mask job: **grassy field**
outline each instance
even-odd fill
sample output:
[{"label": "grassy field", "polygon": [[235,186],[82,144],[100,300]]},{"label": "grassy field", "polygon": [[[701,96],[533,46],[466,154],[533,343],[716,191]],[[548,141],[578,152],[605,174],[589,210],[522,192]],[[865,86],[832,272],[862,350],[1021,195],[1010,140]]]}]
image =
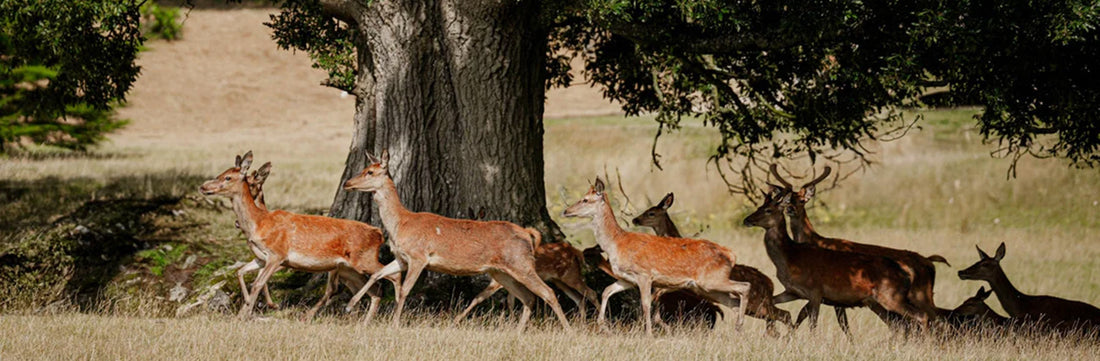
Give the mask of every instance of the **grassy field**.
[{"label": "grassy field", "polygon": [[[275,168],[265,189],[269,207],[316,213],[326,209],[337,187],[350,136],[351,100],[315,84],[323,75],[311,69],[305,55],[279,52],[261,32],[266,10],[196,11],[188,21],[184,41],[152,44],[142,59],[143,75],[121,115],[134,123],[86,156],[47,151],[0,159],[0,289],[6,296],[0,302],[0,359],[207,359],[272,358],[441,359],[666,359],[676,357],[699,359],[1020,359],[1058,360],[1095,358],[1100,347],[1070,340],[1007,338],[896,342],[866,310],[849,311],[857,341],[847,344],[827,308],[817,333],[801,330],[788,342],[763,337],[763,322],[748,318],[744,333],[736,333],[728,322],[721,322],[715,331],[691,330],[649,338],[627,324],[611,335],[595,334],[587,323],[577,335],[564,334],[549,318],[519,336],[512,331],[514,320],[491,310],[455,329],[447,324],[450,314],[416,313],[405,328],[392,330],[385,321],[365,326],[332,310],[314,324],[294,321],[319,292],[302,273],[280,272],[272,285],[285,310],[267,312],[268,319],[241,323],[219,309],[205,309],[174,317],[179,307],[199,297],[205,287],[227,279],[231,311],[237,307],[231,264],[251,258],[225,200],[201,197],[197,185],[232,165],[233,156],[252,149],[259,163],[272,160]],[[1020,290],[1100,304],[1100,171],[1071,169],[1059,160],[1022,159],[1016,179],[1005,179],[1009,161],[989,157],[996,145],[983,143],[971,124],[975,109],[923,111],[922,129],[898,141],[876,145],[876,165],[820,195],[810,212],[820,234],[944,255],[954,267],[938,266],[935,300],[940,307],[954,307],[984,284],[959,280],[954,273],[977,260],[974,244],[992,252],[1001,241],[1009,245],[1004,270]],[[547,203],[552,215],[577,198],[596,175],[619,174],[632,204],[612,190],[620,209],[638,212],[668,192],[677,193],[672,215],[683,231],[730,246],[743,262],[775,275],[762,246],[762,231],[739,225],[752,207],[742,196],[732,195],[706,160],[717,140],[716,130],[688,120],[680,131],[662,137],[658,145],[665,171],[652,167],[648,153],[657,125],[650,117],[580,116],[561,110],[578,94],[551,93],[545,140]],[[584,248],[594,243],[591,232],[557,216],[573,244]],[[242,40],[230,50],[216,48],[230,32]],[[176,285],[192,290],[181,300],[170,299]],[[598,103],[577,114],[600,114]],[[75,292],[82,304],[64,302]],[[796,312],[801,301],[782,306]],[[204,62],[183,56],[209,56]]]}]

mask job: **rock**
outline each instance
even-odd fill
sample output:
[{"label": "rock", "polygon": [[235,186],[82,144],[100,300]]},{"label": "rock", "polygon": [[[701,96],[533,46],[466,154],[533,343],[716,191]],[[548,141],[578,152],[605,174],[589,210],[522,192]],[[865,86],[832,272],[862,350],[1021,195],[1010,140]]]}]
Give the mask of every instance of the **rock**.
[{"label": "rock", "polygon": [[188,294],[190,290],[182,286],[182,282],[178,282],[175,287],[172,288],[169,293],[169,301],[176,302],[180,302],[184,300]]}]

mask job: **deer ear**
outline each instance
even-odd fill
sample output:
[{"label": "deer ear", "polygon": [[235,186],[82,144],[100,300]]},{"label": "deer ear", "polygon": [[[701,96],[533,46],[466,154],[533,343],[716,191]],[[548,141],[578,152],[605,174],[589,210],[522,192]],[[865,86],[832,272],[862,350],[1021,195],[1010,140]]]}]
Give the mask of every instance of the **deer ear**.
[{"label": "deer ear", "polygon": [[271,162],[265,162],[259,169],[255,171],[254,175],[255,181],[259,183],[263,183],[269,175],[272,166]]},{"label": "deer ear", "polygon": [[671,207],[674,201],[674,194],[670,192],[663,198],[659,204],[661,208],[666,210]]},{"label": "deer ear", "polygon": [[779,198],[779,199],[778,203],[782,206],[786,206],[790,204],[791,193],[787,192],[783,197]]},{"label": "deer ear", "polygon": [[811,185],[803,188],[800,192],[800,196],[802,202],[807,202],[812,198],[813,198],[816,193],[816,185]]},{"label": "deer ear", "polygon": [[375,164],[379,162],[377,158],[368,151],[365,154],[367,158],[368,162],[368,166]]},{"label": "deer ear", "polygon": [[388,150],[383,150],[380,161],[380,167],[384,169],[388,169],[388,163],[389,157]]},{"label": "deer ear", "polygon": [[982,260],[992,258],[982,250],[977,245],[975,246],[979,255]]},{"label": "deer ear", "polygon": [[600,178],[597,177],[595,184],[592,189],[598,194],[602,194],[604,191],[605,186],[603,182]]},{"label": "deer ear", "polygon": [[983,285],[978,291],[975,297],[979,298],[979,299],[983,300],[987,298],[991,295],[992,291],[986,291]]},{"label": "deer ear", "polygon": [[240,155],[237,155],[236,154],[235,159],[234,167],[239,168],[240,168],[242,160],[242,158]]},{"label": "deer ear", "polygon": [[251,165],[253,160],[252,152],[250,149],[244,156],[239,164],[242,173],[246,173]]},{"label": "deer ear", "polygon": [[1005,255],[1006,247],[1004,242],[1002,242],[997,249],[996,252],[994,259],[998,261],[1000,261]]}]

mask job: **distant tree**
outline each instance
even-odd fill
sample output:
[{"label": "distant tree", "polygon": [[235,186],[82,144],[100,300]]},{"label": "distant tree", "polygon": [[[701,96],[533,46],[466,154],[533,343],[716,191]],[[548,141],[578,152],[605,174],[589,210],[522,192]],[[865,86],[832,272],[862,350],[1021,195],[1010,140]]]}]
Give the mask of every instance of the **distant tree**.
[{"label": "distant tree", "polygon": [[105,134],[121,127],[126,122],[115,118],[112,108],[122,100],[139,73],[139,67],[134,63],[141,44],[139,4],[133,1],[105,0],[0,0],[0,153],[26,141],[80,150],[103,139]]}]

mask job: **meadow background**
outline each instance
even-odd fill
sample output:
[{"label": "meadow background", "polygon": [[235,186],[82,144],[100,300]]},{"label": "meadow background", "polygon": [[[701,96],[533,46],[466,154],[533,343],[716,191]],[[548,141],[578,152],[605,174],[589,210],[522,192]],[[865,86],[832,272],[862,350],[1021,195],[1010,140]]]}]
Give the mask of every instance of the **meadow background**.
[{"label": "meadow background", "polygon": [[[232,267],[251,258],[226,200],[201,197],[197,185],[232,165],[233,156],[252,149],[258,165],[269,160],[275,165],[264,192],[270,207],[310,213],[327,211],[338,184],[351,134],[354,100],[338,91],[318,85],[325,74],[311,68],[307,55],[278,50],[263,23],[271,9],[194,9],[186,20],[183,40],[150,42],[141,57],[142,74],[119,115],[133,122],[89,153],[77,155],[44,149],[0,160],[0,292],[0,359],[240,359],[281,358],[538,359],[774,359],[1085,359],[1097,357],[1098,345],[1054,338],[989,338],[952,341],[891,339],[885,327],[866,310],[851,311],[855,341],[849,345],[837,328],[831,310],[825,308],[816,334],[803,327],[788,341],[763,337],[764,322],[747,318],[745,332],[737,333],[727,319],[714,330],[693,329],[648,337],[628,323],[611,335],[597,334],[591,324],[577,324],[578,334],[564,334],[552,319],[540,320],[521,336],[512,332],[514,319],[490,308],[455,329],[448,324],[454,310],[416,310],[405,328],[393,330],[386,321],[363,325],[332,307],[315,323],[296,321],[321,291],[306,274],[281,271],[271,286],[283,308],[254,321],[239,322],[233,315],[239,304]],[[1025,293],[1054,295],[1098,305],[1100,295],[1100,171],[1070,168],[1063,160],[1021,159],[1015,180],[1005,177],[1010,161],[990,157],[997,144],[985,144],[973,128],[975,109],[910,110],[924,117],[919,129],[899,140],[875,146],[877,164],[819,195],[810,214],[820,234],[945,256],[953,266],[938,265],[935,299],[938,306],[952,309],[985,283],[958,280],[956,272],[976,261],[975,244],[991,253],[1001,241],[1008,245],[1003,267],[1014,284]],[[648,117],[628,118],[584,83],[547,93],[545,145],[547,204],[553,215],[578,198],[596,175],[618,173],[631,204],[612,190],[621,210],[640,211],[671,191],[677,196],[671,213],[682,231],[727,245],[738,253],[740,261],[775,276],[762,244],[762,230],[740,225],[753,206],[744,196],[730,194],[707,159],[718,140],[717,131],[692,120],[658,142],[664,171],[652,166],[649,150],[658,124]],[[556,217],[575,247],[593,246],[592,232],[572,220]],[[212,305],[222,302],[228,307],[204,305],[181,311],[181,307],[204,297]],[[802,301],[781,306],[795,313]],[[987,302],[1004,314],[995,298]]]}]

